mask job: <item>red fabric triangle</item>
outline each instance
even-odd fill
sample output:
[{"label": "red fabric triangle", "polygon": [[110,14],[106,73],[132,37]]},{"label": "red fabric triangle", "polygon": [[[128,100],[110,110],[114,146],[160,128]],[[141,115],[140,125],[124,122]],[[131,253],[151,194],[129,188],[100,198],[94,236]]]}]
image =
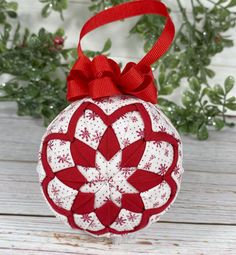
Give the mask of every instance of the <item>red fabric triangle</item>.
[{"label": "red fabric triangle", "polygon": [[56,173],[56,177],[62,182],[66,185],[74,189],[78,190],[81,186],[87,182],[87,180],[80,172],[76,167],[71,167],[73,168],[68,168],[64,170],[60,171]]},{"label": "red fabric triangle", "polygon": [[90,147],[86,144],[77,139],[75,139],[71,144],[71,151],[72,157],[75,163],[75,164],[86,167],[95,167],[95,163],[96,151],[92,148]]},{"label": "red fabric triangle", "polygon": [[140,196],[138,193],[132,194],[126,193],[128,194],[123,194],[122,199],[122,207],[130,211],[140,213],[144,211],[144,205]]},{"label": "red fabric triangle", "polygon": [[102,224],[107,227],[108,226],[110,226],[116,219],[117,218],[120,211],[120,208],[113,203],[113,202],[109,200],[102,206],[95,211],[97,216]]},{"label": "red fabric triangle", "polygon": [[122,151],[122,158],[121,167],[137,167],[142,157],[146,146],[146,142],[143,140],[139,140],[124,148]]},{"label": "red fabric triangle", "polygon": [[75,199],[71,209],[74,213],[80,214],[84,214],[92,212],[94,209],[94,193],[87,193],[79,192],[76,198]]},{"label": "red fabric triangle", "polygon": [[161,176],[155,173],[149,172],[151,171],[140,170],[136,170],[127,180],[129,183],[139,191],[142,192],[146,191],[158,185],[163,181]]},{"label": "red fabric triangle", "polygon": [[103,136],[100,142],[98,149],[106,159],[107,160],[109,161],[120,149],[120,146],[118,140],[114,131],[112,127],[110,126],[109,125]]}]

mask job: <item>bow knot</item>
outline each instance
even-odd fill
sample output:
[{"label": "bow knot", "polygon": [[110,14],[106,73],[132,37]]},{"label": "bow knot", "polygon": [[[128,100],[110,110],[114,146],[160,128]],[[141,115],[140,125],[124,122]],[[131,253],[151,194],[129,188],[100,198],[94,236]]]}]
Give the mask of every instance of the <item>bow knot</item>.
[{"label": "bow knot", "polygon": [[146,101],[153,103],[157,103],[157,90],[154,83],[154,79],[151,68],[145,65],[139,65],[129,62],[121,73],[119,64],[103,55],[100,55],[95,57],[92,61],[85,56],[80,57],[76,62],[70,72],[67,80],[68,82],[68,86],[67,97],[69,101],[74,101],[88,96],[94,99],[102,98],[103,97],[124,94],[132,95]]}]

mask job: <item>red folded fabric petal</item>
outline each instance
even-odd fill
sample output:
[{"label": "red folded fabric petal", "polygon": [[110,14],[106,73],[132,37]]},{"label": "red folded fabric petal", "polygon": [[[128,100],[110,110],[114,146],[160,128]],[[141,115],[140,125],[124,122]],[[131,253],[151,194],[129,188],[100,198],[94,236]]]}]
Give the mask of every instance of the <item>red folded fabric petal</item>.
[{"label": "red folded fabric petal", "polygon": [[107,160],[109,161],[120,149],[120,145],[115,133],[112,127],[110,126],[109,126],[103,135],[103,136],[100,142],[98,149],[106,159]]},{"label": "red folded fabric petal", "polygon": [[71,151],[72,157],[75,163],[75,164],[86,167],[95,167],[95,163],[96,151],[92,148],[84,143],[77,139],[75,139],[71,144]]},{"label": "red folded fabric petal", "polygon": [[146,145],[145,141],[142,139],[141,139],[137,141],[128,146],[122,150],[122,158],[121,167],[137,167],[143,155]]},{"label": "red folded fabric petal", "polygon": [[95,210],[96,214],[100,221],[104,226],[110,226],[116,219],[120,211],[120,208],[113,203],[112,201],[109,201],[104,204],[104,205],[99,208]]},{"label": "red folded fabric petal", "polygon": [[86,178],[84,177],[76,167],[71,167],[73,168],[68,168],[63,170],[56,173],[56,177],[62,182],[66,185],[74,189],[78,190],[81,186],[87,182]]},{"label": "red folded fabric petal", "polygon": [[94,193],[87,193],[79,192],[76,198],[75,199],[71,209],[74,213],[80,214],[84,214],[92,212],[94,209],[94,200],[95,198]]},{"label": "red folded fabric petal", "polygon": [[144,205],[140,196],[138,193],[130,194],[126,193],[128,194],[123,194],[122,199],[122,207],[128,210],[133,212],[140,213],[144,211]]},{"label": "red folded fabric petal", "polygon": [[142,170],[136,170],[127,180],[129,183],[139,191],[142,192],[146,191],[160,184],[163,180],[161,176],[157,174],[148,171]]}]

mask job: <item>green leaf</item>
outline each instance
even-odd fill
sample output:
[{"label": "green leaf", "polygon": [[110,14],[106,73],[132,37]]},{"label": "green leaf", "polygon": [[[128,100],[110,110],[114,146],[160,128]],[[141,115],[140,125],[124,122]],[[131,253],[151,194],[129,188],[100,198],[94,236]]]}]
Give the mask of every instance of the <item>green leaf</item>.
[{"label": "green leaf", "polygon": [[66,9],[68,4],[67,5],[67,0],[60,0],[56,2],[55,6],[55,10],[59,11],[62,10]]},{"label": "green leaf", "polygon": [[164,86],[165,78],[165,73],[164,72],[160,72],[158,76],[158,82],[160,85],[160,87],[163,87]]},{"label": "green leaf", "polygon": [[39,38],[35,35],[32,35],[29,39],[28,43],[29,47],[33,47],[34,48],[40,46],[40,42]]},{"label": "green leaf", "polygon": [[209,135],[208,132],[207,126],[204,124],[202,124],[198,130],[197,133],[197,138],[200,140],[207,140]]},{"label": "green leaf", "polygon": [[[6,52],[6,45],[2,42],[0,40],[0,53],[4,52],[5,50]],[[0,72],[1,72],[1,71],[0,70]]]},{"label": "green leaf", "polygon": [[234,96],[231,97],[227,99],[227,103],[232,103],[236,102],[236,97]]},{"label": "green leaf", "polygon": [[179,85],[179,77],[180,79],[179,75],[174,72],[171,72],[168,74],[167,81],[168,82],[171,84],[173,84],[174,88],[177,88]]},{"label": "green leaf", "polygon": [[235,81],[234,77],[230,76],[225,80],[224,86],[225,88],[225,93],[228,94],[232,89],[235,83]]},{"label": "green leaf", "polygon": [[154,40],[149,40],[145,42],[144,47],[144,51],[147,52],[152,48],[154,42],[152,41]]},{"label": "green leaf", "polygon": [[8,16],[12,18],[16,18],[17,17],[17,13],[14,11],[7,11]]},{"label": "green leaf", "polygon": [[234,41],[230,39],[228,39],[222,38],[222,43],[223,43],[225,47],[233,47],[234,45]]},{"label": "green leaf", "polygon": [[228,8],[236,6],[236,0],[231,0],[229,4],[227,6]]},{"label": "green leaf", "polygon": [[221,111],[219,109],[217,106],[209,105],[208,104],[205,108],[205,111],[208,117],[213,117],[219,115]]},{"label": "green leaf", "polygon": [[16,11],[18,7],[18,3],[16,2],[9,2],[7,5],[8,8],[13,10]]},{"label": "green leaf", "polygon": [[201,87],[201,86],[198,79],[195,77],[191,77],[189,81],[189,85],[192,90],[198,92],[200,91]]},{"label": "green leaf", "polygon": [[174,69],[177,67],[180,61],[178,58],[179,57],[174,56],[174,57],[169,58],[168,63],[169,68]]},{"label": "green leaf", "polygon": [[159,91],[159,94],[162,95],[168,95],[172,94],[173,90],[174,90],[173,86],[169,85],[165,85],[167,86],[163,86]]},{"label": "green leaf", "polygon": [[203,14],[205,12],[205,8],[202,6],[195,6],[193,9],[193,11],[195,15],[199,14]]},{"label": "green leaf", "polygon": [[224,96],[225,92],[224,94],[224,89],[221,87],[223,86],[221,86],[218,84],[214,86],[214,89],[217,94]]},{"label": "green leaf", "polygon": [[0,24],[5,22],[6,17],[4,13],[2,12],[0,12]]},{"label": "green leaf", "polygon": [[159,68],[159,73],[164,73],[166,70],[166,68],[164,64],[162,63],[160,63]]},{"label": "green leaf", "polygon": [[215,119],[214,124],[216,129],[219,130],[223,129],[225,125],[224,121],[222,119],[216,118]]},{"label": "green leaf", "polygon": [[20,37],[20,31],[19,33],[20,29],[20,25],[18,22],[18,24],[15,31],[13,38],[13,43],[16,44],[17,44],[18,41]]},{"label": "green leaf", "polygon": [[208,88],[207,90],[207,94],[210,100],[210,102],[214,103],[212,104],[217,104],[222,105],[221,98],[215,90],[211,89]]},{"label": "green leaf", "polygon": [[110,50],[110,49],[112,45],[111,39],[110,38],[108,39],[107,40],[105,43],[103,48],[101,52],[104,53]]},{"label": "green leaf", "polygon": [[185,107],[191,107],[189,106],[194,105],[197,99],[197,96],[193,93],[189,91],[185,91],[183,94],[182,98],[182,102]]},{"label": "green leaf", "polygon": [[213,78],[215,76],[215,72],[213,70],[209,69],[206,68],[205,71],[207,76],[211,78]]},{"label": "green leaf", "polygon": [[30,34],[30,31],[26,28],[24,32],[23,39],[23,45],[26,45]]},{"label": "green leaf", "polygon": [[51,12],[52,8],[50,4],[48,4],[44,6],[41,12],[41,15],[45,18],[49,16]]},{"label": "green leaf", "polygon": [[236,103],[226,103],[225,107],[226,105],[226,109],[227,108],[230,110],[236,111]]},{"label": "green leaf", "polygon": [[96,12],[94,11],[98,8],[97,7],[96,5],[91,5],[93,6],[89,6],[89,10],[92,12]]},{"label": "green leaf", "polygon": [[219,4],[221,4],[227,2],[229,0],[220,0],[216,3]]},{"label": "green leaf", "polygon": [[47,31],[43,28],[41,28],[38,33],[38,36],[42,38],[45,38],[46,32]]},{"label": "green leaf", "polygon": [[63,37],[65,34],[65,32],[63,28],[61,28],[57,29],[57,31],[55,33],[55,35],[57,35],[61,37]]}]

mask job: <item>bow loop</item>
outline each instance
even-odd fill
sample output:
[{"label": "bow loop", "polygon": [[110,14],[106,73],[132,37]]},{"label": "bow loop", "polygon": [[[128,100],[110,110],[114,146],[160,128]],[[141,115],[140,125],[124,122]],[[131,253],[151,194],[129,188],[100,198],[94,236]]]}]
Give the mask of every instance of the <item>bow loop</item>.
[{"label": "bow loop", "polygon": [[120,74],[120,70],[118,65],[112,60],[103,55],[98,55],[100,56],[97,56],[92,60],[91,65],[93,73],[93,79],[88,83],[89,89],[89,95],[94,99],[95,99],[108,96],[112,96],[120,94],[120,92],[116,87],[116,82],[115,84],[116,79]]},{"label": "bow loop", "polygon": [[157,103],[157,89],[154,82],[154,77],[152,72],[151,67],[143,64],[136,64],[132,62],[128,63],[124,69],[120,78],[120,82],[121,86],[125,89],[126,93],[137,97],[141,99],[152,103],[155,104]]},{"label": "bow loop", "polygon": [[144,81],[147,75],[148,76],[154,80],[153,74],[151,69],[149,66],[145,65],[139,65],[132,62],[129,62],[125,67],[120,78],[120,83],[122,87],[125,87],[130,89],[131,90],[136,90]]},{"label": "bow loop", "polygon": [[72,68],[69,74],[68,79],[69,80],[74,79],[72,78],[76,77],[78,78],[82,76],[84,80],[85,79],[89,79],[87,78],[91,77],[92,72],[91,67],[91,62],[89,58],[85,56],[84,57],[78,58]]},{"label": "bow loop", "polygon": [[130,91],[134,90],[142,84],[144,80],[144,77],[141,72],[137,69],[137,65],[135,63],[131,62],[129,62],[125,67],[119,80],[120,85],[122,89],[126,90],[128,87]]},{"label": "bow loop", "polygon": [[117,65],[115,62],[109,59],[106,56],[102,55],[98,55],[100,56],[96,56],[92,61],[92,71],[95,79],[96,78],[100,78],[104,76],[115,76],[119,75],[120,70],[118,65],[118,69],[116,65]]},{"label": "bow loop", "polygon": [[87,96],[87,82],[91,74],[90,60],[86,56],[78,59],[73,66],[67,78],[67,99],[70,101],[74,101],[82,98]]}]

